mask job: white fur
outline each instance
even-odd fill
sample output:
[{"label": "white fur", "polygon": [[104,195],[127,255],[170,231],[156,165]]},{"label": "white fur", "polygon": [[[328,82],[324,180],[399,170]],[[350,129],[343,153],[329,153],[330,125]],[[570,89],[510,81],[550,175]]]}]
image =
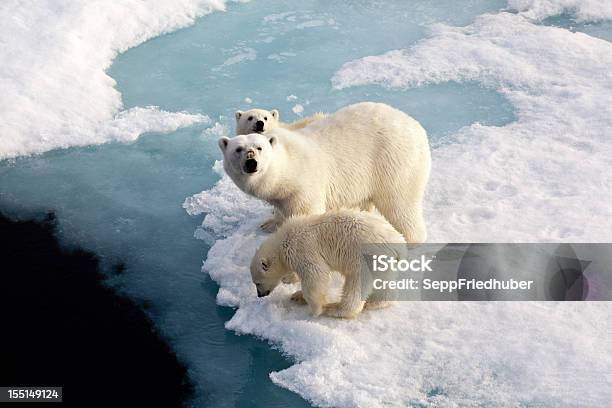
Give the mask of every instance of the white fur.
[{"label": "white fur", "polygon": [[[236,111],[235,115],[236,125],[236,135],[241,135],[255,132],[259,133],[263,133],[271,129],[279,127],[292,130],[297,130],[303,128],[309,124],[325,117],[326,115],[322,113],[317,113],[313,115],[296,121],[291,123],[286,123],[280,122],[278,110],[269,111],[261,109],[252,109],[247,111]],[[256,125],[258,121],[262,122],[263,126],[262,130],[259,130]]]},{"label": "white fur", "polygon": [[[366,102],[348,106],[325,118],[312,123],[298,132],[280,128],[271,129],[264,134],[252,134],[220,139],[219,144],[224,155],[224,169],[240,189],[274,205],[277,225],[285,218],[302,214],[321,214],[328,210],[343,208],[369,208],[373,204],[378,210],[409,242],[417,243],[426,241],[426,230],[422,209],[423,196],[430,171],[431,159],[426,133],[419,123],[404,113],[385,104]],[[259,165],[256,173],[247,173],[244,169],[247,150]],[[236,148],[243,149],[239,154]]]},{"label": "white fur", "polygon": [[[377,254],[387,254],[398,259],[402,257],[401,252],[383,244],[388,243],[406,244],[403,237],[379,215],[366,212],[356,212],[349,210],[340,210],[321,215],[299,216],[288,219],[277,232],[264,241],[253,258],[251,264],[252,281],[256,284],[258,296],[265,296],[281,282],[290,283],[300,279],[302,290],[293,294],[292,300],[307,302],[314,316],[318,316],[324,313],[329,316],[349,318],[355,317],[364,308],[379,308],[385,306],[391,298],[392,293],[380,292],[372,293],[373,274],[365,263],[364,250],[366,244],[376,244]],[[326,304],[326,294],[333,271],[339,272],[345,278],[340,303]]]}]

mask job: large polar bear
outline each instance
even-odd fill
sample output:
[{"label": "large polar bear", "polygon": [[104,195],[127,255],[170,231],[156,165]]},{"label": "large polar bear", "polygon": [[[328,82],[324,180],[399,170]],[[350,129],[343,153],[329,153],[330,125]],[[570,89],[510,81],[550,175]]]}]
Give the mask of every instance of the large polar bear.
[{"label": "large polar bear", "polygon": [[[379,215],[368,212],[356,212],[348,210],[339,210],[320,215],[300,216],[290,218],[271,236],[260,246],[251,262],[251,275],[259,297],[267,296],[280,282],[291,283],[297,281],[296,274],[301,282],[302,290],[293,294],[292,299],[298,301],[306,301],[315,317],[324,313],[329,316],[349,318],[355,317],[364,308],[378,308],[386,306],[393,294],[391,291],[373,291],[374,274],[367,264],[364,255],[364,248],[373,249],[367,245],[374,245],[376,255],[384,254],[399,259],[403,258],[402,246],[385,245],[391,243],[405,244],[404,238]],[[327,304],[326,295],[332,275],[335,270],[345,277],[340,302]]]},{"label": "large polar bear", "polygon": [[365,102],[348,106],[325,118],[312,123],[298,132],[280,128],[271,129],[264,134],[251,134],[219,139],[219,145],[223,153],[225,171],[244,192],[269,202],[275,207],[275,219],[266,221],[262,227],[271,231],[282,222],[282,218],[303,214],[321,214],[328,210],[343,208],[369,208],[373,204],[384,217],[412,244],[426,241],[426,229],[423,217],[422,202],[430,171],[431,160],[426,132],[417,121],[400,111],[382,103]]},{"label": "large polar bear", "polygon": [[252,133],[262,133],[268,130],[279,127],[292,130],[297,130],[303,128],[313,122],[325,117],[326,115],[320,112],[308,117],[300,119],[291,123],[284,123],[279,121],[279,112],[275,109],[271,111],[260,109],[252,109],[244,112],[239,110],[235,112],[236,134],[240,135]]}]

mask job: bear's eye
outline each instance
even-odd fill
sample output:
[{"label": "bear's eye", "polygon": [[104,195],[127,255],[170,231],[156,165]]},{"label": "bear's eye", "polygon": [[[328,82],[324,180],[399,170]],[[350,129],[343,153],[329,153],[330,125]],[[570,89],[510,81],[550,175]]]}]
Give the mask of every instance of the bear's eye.
[{"label": "bear's eye", "polygon": [[241,147],[239,147],[235,149],[236,153],[238,153],[242,152],[243,148]]},{"label": "bear's eye", "polygon": [[264,120],[267,121],[267,117],[264,117]]},{"label": "bear's eye", "polygon": [[252,121],[253,120],[253,116],[249,116],[248,119],[248,121]]},{"label": "bear's eye", "polygon": [[269,269],[269,265],[266,263],[262,261],[261,264],[264,271],[267,271]]},{"label": "bear's eye", "polygon": [[258,151],[262,151],[262,148],[261,147],[257,147],[257,148]]}]

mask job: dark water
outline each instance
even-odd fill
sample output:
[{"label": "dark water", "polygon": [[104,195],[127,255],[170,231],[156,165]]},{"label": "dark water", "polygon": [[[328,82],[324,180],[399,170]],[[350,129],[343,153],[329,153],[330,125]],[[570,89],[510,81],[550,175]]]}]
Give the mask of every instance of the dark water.
[{"label": "dark water", "polygon": [[[108,407],[134,407],[145,406],[178,407],[192,395],[192,386],[188,381],[187,370],[156,331],[140,305],[118,294],[105,284],[105,279],[99,270],[99,262],[94,254],[78,249],[67,250],[60,247],[54,235],[55,221],[53,214],[41,220],[12,222],[0,214],[0,256],[3,264],[0,287],[0,384],[4,386],[63,386],[64,405],[79,407],[103,406]],[[114,273],[121,273],[122,265],[117,265]]]},{"label": "dark water", "polygon": [[234,313],[233,309],[220,307],[216,303],[217,285],[200,269],[208,248],[205,242],[194,239],[193,234],[202,218],[190,217],[181,206],[186,196],[211,186],[216,180],[211,170],[214,154],[200,139],[201,128],[194,127],[176,132],[170,136],[150,134],[129,145],[112,143],[104,145],[53,151],[42,155],[0,162],[0,211],[13,218],[25,219],[51,210],[56,216],[56,232],[62,246],[80,248],[96,254],[101,272],[112,287],[136,302],[155,323],[155,327],[187,367],[187,374],[193,383],[194,393],[186,398],[186,406],[200,407],[309,406],[298,395],[277,386],[270,380],[269,373],[287,368],[292,363],[266,342],[247,336],[238,336],[224,328],[224,324]]}]

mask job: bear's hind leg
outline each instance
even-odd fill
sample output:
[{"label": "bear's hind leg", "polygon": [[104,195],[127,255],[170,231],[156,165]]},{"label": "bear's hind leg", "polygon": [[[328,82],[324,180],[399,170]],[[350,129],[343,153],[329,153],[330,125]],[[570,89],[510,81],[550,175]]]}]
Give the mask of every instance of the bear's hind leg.
[{"label": "bear's hind leg", "polygon": [[342,298],[340,302],[329,304],[325,306],[325,314],[332,317],[349,318],[354,318],[360,313],[364,306],[365,302],[362,298],[362,290],[360,272],[358,269],[345,278],[345,282],[343,288]]},{"label": "bear's hind leg", "polygon": [[386,308],[391,306],[392,302],[391,301],[379,300],[367,300],[364,306],[365,311],[366,310],[373,310]]},{"label": "bear's hind leg", "polygon": [[378,199],[375,203],[376,207],[379,211],[395,229],[403,235],[407,243],[423,243],[427,240],[427,235],[425,223],[423,215],[422,204],[419,200],[415,202],[414,197],[405,197],[409,194],[399,194],[389,196],[383,199]]}]

